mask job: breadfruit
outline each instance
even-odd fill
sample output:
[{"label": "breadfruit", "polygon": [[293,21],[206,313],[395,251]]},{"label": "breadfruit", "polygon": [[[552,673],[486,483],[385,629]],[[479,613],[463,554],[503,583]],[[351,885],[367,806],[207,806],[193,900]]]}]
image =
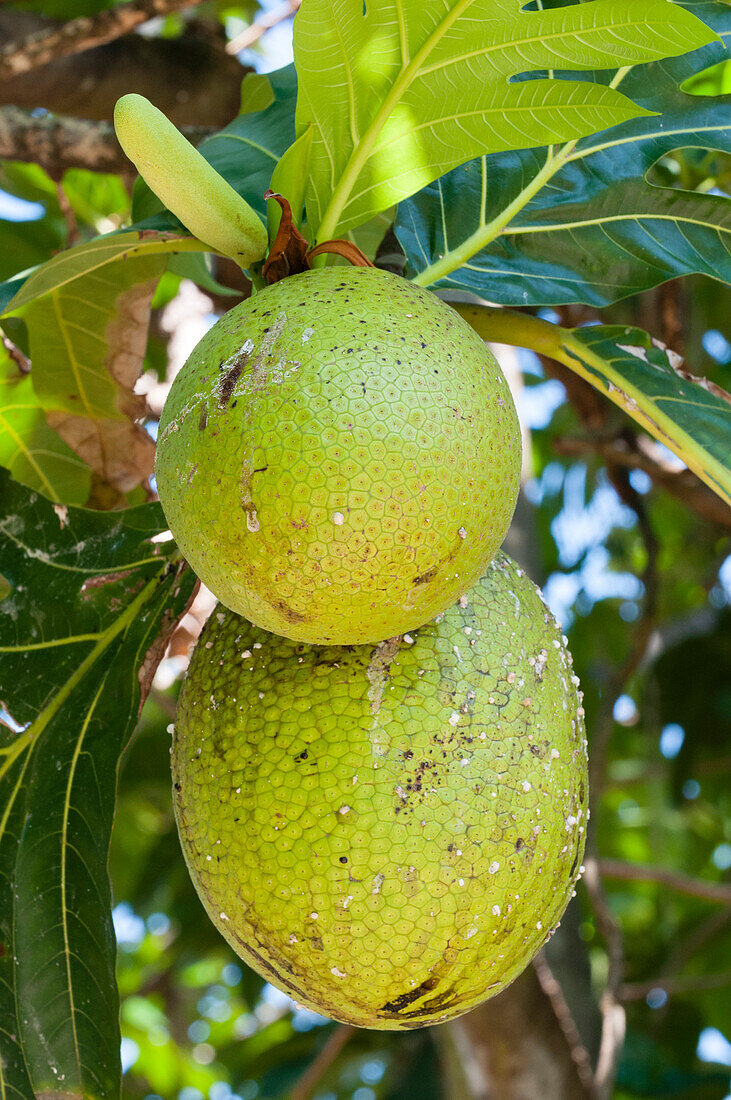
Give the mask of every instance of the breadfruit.
[{"label": "breadfruit", "polygon": [[214,612],[198,643],[181,694],[172,752],[175,814],[189,872],[211,919],[238,954],[265,978],[311,1009],[342,1021],[378,1029],[413,1028],[454,1018],[506,987],[528,963],[557,926],[580,872],[587,816],[587,767],[581,698],[565,642],[531,581],[501,553],[478,584],[444,614],[416,631],[374,645],[313,647],[264,632],[230,611]]},{"label": "breadfruit", "polygon": [[160,423],[156,469],[158,492],[170,527],[189,563],[220,601],[259,626],[294,639],[321,644],[352,644],[379,641],[419,626],[439,613],[477,581],[504,538],[517,498],[520,464],[520,428],[507,384],[492,354],[465,321],[433,295],[390,273],[368,268],[332,268],[290,276],[230,310],[202,339],[173,383]]}]

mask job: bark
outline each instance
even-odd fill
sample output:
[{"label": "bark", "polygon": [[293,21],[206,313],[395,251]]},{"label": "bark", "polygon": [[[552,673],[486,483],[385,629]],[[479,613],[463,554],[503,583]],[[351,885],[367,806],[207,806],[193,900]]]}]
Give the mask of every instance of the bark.
[{"label": "bark", "polygon": [[[119,146],[111,123],[50,115],[36,118],[28,111],[12,107],[0,109],[0,158],[38,164],[57,182],[68,168],[79,168],[111,173],[119,173],[134,178],[137,173]],[[212,131],[208,128],[195,128],[183,127],[184,133],[194,145]]]},{"label": "bark", "polygon": [[450,1100],[589,1100],[591,1094],[583,1082],[550,999],[543,991],[534,968],[530,967],[504,992],[466,1015],[439,1029],[437,1040],[442,1055],[444,1092]]},{"label": "bark", "polygon": [[50,24],[34,31],[21,40],[13,39],[0,46],[0,81],[45,66],[50,62],[108,42],[125,35],[152,18],[192,6],[198,0],[130,0],[124,3],[103,11],[94,16],[82,16],[57,25]]},{"label": "bark", "polygon": [[[233,119],[239,111],[241,81],[248,70],[226,53],[223,41],[194,33],[191,29],[175,39],[148,39],[134,33],[72,56],[52,61],[40,68],[0,82],[0,104],[30,109],[39,108],[84,119],[112,120],[115,101],[129,91],[149,97],[178,127],[190,125],[220,128]],[[47,19],[31,14],[0,9],[0,41],[16,41],[51,24]]]}]

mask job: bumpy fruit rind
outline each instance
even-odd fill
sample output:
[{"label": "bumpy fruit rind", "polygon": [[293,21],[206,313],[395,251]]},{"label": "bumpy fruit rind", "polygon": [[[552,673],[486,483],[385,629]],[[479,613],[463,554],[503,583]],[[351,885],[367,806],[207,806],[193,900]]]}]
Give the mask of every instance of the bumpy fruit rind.
[{"label": "bumpy fruit rind", "polygon": [[555,928],[571,896],[584,852],[587,782],[583,711],[569,652],[536,589],[520,569],[501,553],[478,585],[438,620],[414,633],[369,647],[309,647],[260,631],[229,611],[214,614],[200,638],[182,691],[173,745],[174,802],[182,845],[194,883],[213,922],[246,963],[302,1004],[342,1021],[373,1028],[400,1029],[438,1023],[463,1013],[504,988],[523,969]]},{"label": "bumpy fruit rind", "polygon": [[265,629],[313,644],[375,642],[418,626],[438,614],[476,581],[504,538],[517,498],[520,469],[520,429],[508,385],[492,355],[467,323],[432,294],[386,272],[361,268],[333,268],[289,277],[229,311],[201,341],[174,382],[161,419],[156,467],[157,485],[168,523],[188,561],[222,603]]}]

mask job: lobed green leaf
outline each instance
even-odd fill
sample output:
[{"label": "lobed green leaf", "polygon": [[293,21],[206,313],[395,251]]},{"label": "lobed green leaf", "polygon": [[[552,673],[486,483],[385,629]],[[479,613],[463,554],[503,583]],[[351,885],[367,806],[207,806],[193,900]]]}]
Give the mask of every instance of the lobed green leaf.
[{"label": "lobed green leaf", "polygon": [[[650,184],[647,172],[662,157],[684,146],[731,151],[730,97],[708,98],[686,94],[680,87],[694,73],[727,56],[731,32],[731,8],[718,0],[702,0],[675,6],[696,13],[721,39],[690,55],[617,73],[613,79],[632,100],[658,115],[641,117],[559,149],[545,148],[482,157],[454,170],[399,207],[396,231],[417,284],[464,289],[503,304],[550,304],[582,302],[601,306],[679,275],[698,273],[731,282],[731,204],[726,195],[697,193]],[[591,79],[607,83],[613,74],[596,72]]]},{"label": "lobed green leaf", "polygon": [[314,125],[308,217],[320,240],[343,233],[422,188],[437,177],[476,155],[573,139],[648,113],[611,87],[583,80],[511,79],[541,70],[588,70],[629,65],[682,53],[714,39],[712,31],[689,13],[665,0],[646,0],[640,14],[632,0],[600,0],[548,10],[522,10],[518,0],[370,0],[305,0],[295,23],[295,60],[298,73],[297,132]]}]

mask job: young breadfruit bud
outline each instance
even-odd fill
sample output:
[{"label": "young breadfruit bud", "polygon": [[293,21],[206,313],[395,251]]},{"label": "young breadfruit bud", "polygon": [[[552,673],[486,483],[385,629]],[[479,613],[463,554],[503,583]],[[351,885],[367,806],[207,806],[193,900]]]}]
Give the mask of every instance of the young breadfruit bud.
[{"label": "young breadfruit bud", "polygon": [[259,630],[229,611],[213,614],[198,643],[181,694],[172,755],[175,809],[183,850],[196,887],[213,923],[248,964],[303,1005],[337,1019],[365,1027],[399,1029],[438,1023],[467,1011],[505,987],[523,969],[556,928],[580,873],[587,817],[587,767],[581,698],[566,646],[532,582],[501,553],[478,584],[434,623],[374,646],[310,647]]},{"label": "young breadfruit bud", "polygon": [[435,296],[394,275],[372,268],[328,268],[288,277],[232,309],[204,337],[174,381],[161,418],[156,465],[158,491],[170,527],[188,561],[223,604],[267,630],[316,644],[376,642],[421,625],[444,609],[477,580],[503,540],[513,512],[519,486],[521,433],[509,388],[491,352],[465,321]]},{"label": "young breadfruit bud", "polygon": [[114,121],[117,137],[124,151],[154,193],[180,220],[192,234],[216,251],[234,258],[243,268],[261,259],[267,248],[267,234],[261,219],[243,198],[235,191],[157,108],[141,95],[131,93],[122,97],[115,106]]}]

